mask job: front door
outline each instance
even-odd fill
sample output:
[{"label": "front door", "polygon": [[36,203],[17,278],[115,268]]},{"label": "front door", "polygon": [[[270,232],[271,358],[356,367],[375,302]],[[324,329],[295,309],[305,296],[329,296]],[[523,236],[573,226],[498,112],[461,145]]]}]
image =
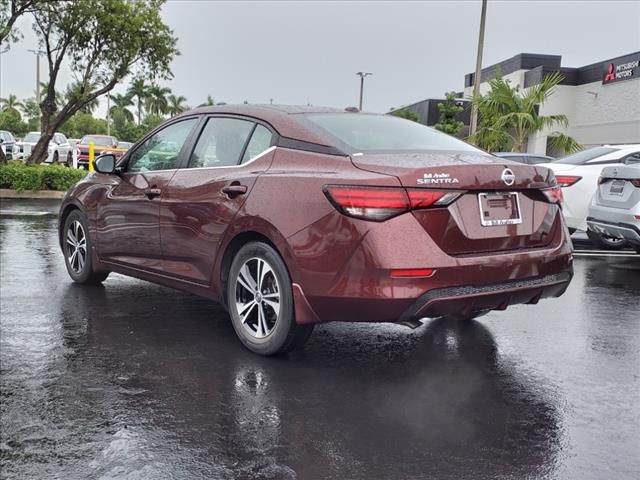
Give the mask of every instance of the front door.
[{"label": "front door", "polygon": [[184,153],[186,143],[198,120],[195,116],[171,124],[157,131],[133,149],[124,162],[116,184],[98,204],[97,221],[99,249],[101,260],[144,270],[162,271],[162,256],[160,243],[159,222],[160,202],[165,189],[174,175]]},{"label": "front door", "polygon": [[186,167],[179,170],[170,182],[162,198],[160,215],[161,235],[165,271],[170,274],[198,284],[209,285],[219,245],[228,226],[244,203],[259,175],[270,166],[273,156],[272,146],[274,135],[270,129],[254,122],[237,118],[210,117],[204,126]]}]

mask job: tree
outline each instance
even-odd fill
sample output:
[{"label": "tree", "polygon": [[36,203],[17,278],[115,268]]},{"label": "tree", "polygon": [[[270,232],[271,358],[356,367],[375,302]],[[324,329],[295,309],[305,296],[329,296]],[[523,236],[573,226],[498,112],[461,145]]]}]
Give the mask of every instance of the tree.
[{"label": "tree", "polygon": [[22,121],[18,112],[14,110],[5,110],[0,112],[0,130],[5,130],[9,131],[18,136],[24,135],[28,130],[28,126]]},{"label": "tree", "polygon": [[133,114],[131,112],[127,107],[133,105],[131,97],[127,94],[116,94],[114,95],[110,95],[110,99],[113,104],[110,109],[110,113],[112,117],[121,115],[124,120],[130,122],[134,120]]},{"label": "tree", "polygon": [[168,103],[167,113],[168,113],[172,116],[179,114],[187,110],[188,107],[183,103],[187,100],[184,96],[177,96],[172,94],[167,97]]},{"label": "tree", "polygon": [[89,134],[107,134],[107,125],[106,120],[94,118],[90,113],[79,111],[71,117],[60,127],[60,131],[70,138],[80,138]]},{"label": "tree", "polygon": [[137,117],[138,125],[141,125],[142,119],[142,115],[143,107],[149,95],[149,87],[142,78],[136,78],[131,84],[128,90],[127,89],[127,94],[132,98],[136,97],[137,111]]},{"label": "tree", "polygon": [[[170,62],[178,52],[172,31],[161,21],[160,9],[165,0],[61,0],[54,2],[37,3],[33,14],[35,22],[34,29],[47,59],[49,75],[46,95],[41,104],[43,134],[33,151],[28,163],[41,162],[46,156],[49,142],[54,133],[72,116],[94,100],[112,90],[116,84],[133,70],[140,72],[148,78],[167,78],[171,77]],[[64,59],[68,62],[69,70],[75,73],[79,87],[75,95],[60,108],[56,106],[56,85]]]},{"label": "tree", "polygon": [[168,112],[168,103],[167,96],[172,92],[169,88],[156,85],[151,85],[148,91],[148,95],[146,101],[146,109],[149,114],[160,116]]},{"label": "tree", "polygon": [[420,118],[416,111],[406,108],[402,108],[404,109],[397,110],[392,112],[391,114],[395,116],[416,122],[420,122]]},{"label": "tree", "polygon": [[[82,97],[83,85],[78,82],[74,82],[67,86],[64,96],[61,97],[61,106],[63,106],[65,102],[70,102]],[[85,113],[93,113],[94,110],[98,108],[99,104],[98,98],[94,98],[94,99],[88,102],[82,107],[78,110]],[[96,87],[93,85],[89,85],[89,90],[90,90]]]},{"label": "tree", "polygon": [[[521,91],[519,86],[511,87],[510,82],[499,75],[489,82],[490,91],[484,95],[478,95],[472,99],[479,109],[480,117],[479,128],[476,134],[470,137],[471,141],[482,148],[497,151],[482,143],[487,139],[508,138],[513,151],[524,152],[530,135],[558,126],[565,127],[569,124],[566,116],[561,114],[553,115],[539,115],[540,106],[555,92],[555,87],[562,82],[563,76],[557,72],[546,76],[541,83]],[[559,132],[552,132],[549,136],[551,145],[567,153],[578,150],[582,147],[572,138]]]},{"label": "tree", "polygon": [[4,43],[6,39],[9,42],[16,41],[22,37],[21,32],[16,32],[13,28],[17,20],[23,15],[32,12],[36,7],[40,0],[0,0],[0,44]]},{"label": "tree", "polygon": [[439,122],[434,125],[435,128],[449,135],[457,135],[464,126],[464,122],[458,120],[458,116],[465,108],[456,104],[456,100],[457,96],[456,92],[450,92],[445,94],[445,101],[437,104],[440,114]]},{"label": "tree", "polygon": [[40,122],[41,114],[39,106],[34,98],[29,98],[24,100],[22,109],[24,114],[29,131],[40,130]]},{"label": "tree", "polygon": [[11,93],[6,99],[0,99],[0,103],[2,106],[2,111],[12,111],[17,114],[19,119],[21,118],[20,111],[24,106],[22,102],[18,101],[17,96]]},{"label": "tree", "polygon": [[204,103],[199,104],[198,107],[208,106],[212,106],[215,105],[215,99],[210,95],[208,95],[207,98],[206,102]]}]

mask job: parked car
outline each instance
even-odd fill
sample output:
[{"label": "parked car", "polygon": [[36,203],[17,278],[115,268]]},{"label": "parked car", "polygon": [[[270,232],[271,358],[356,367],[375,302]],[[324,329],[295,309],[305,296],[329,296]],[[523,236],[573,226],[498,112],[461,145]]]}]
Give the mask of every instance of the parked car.
[{"label": "parked car", "polygon": [[591,236],[623,239],[628,242],[640,253],[640,157],[628,165],[603,168],[598,183],[599,185],[590,205],[587,219],[588,229],[587,233]]},{"label": "parked car", "polygon": [[420,124],[392,116],[307,107],[247,106],[203,107],[169,119],[138,142],[117,163],[113,154],[97,157],[95,171],[70,189],[63,199],[59,217],[60,242],[69,276],[78,283],[101,283],[112,271],[190,291],[225,304],[241,343],[255,352],[268,355],[287,351],[306,343],[315,323],[339,320],[401,323],[416,327],[420,318],[447,316],[467,320],[488,311],[562,295],[572,278],[572,247],[561,212],[561,192],[550,169],[498,159],[457,139]]},{"label": "parked car", "polygon": [[121,150],[126,151],[132,147],[134,143],[130,142],[119,141],[117,145],[117,148]]},{"label": "parked car", "polygon": [[[64,134],[57,132],[52,137],[48,146],[48,153],[44,163],[68,163],[72,158],[72,153],[71,146]],[[18,158],[25,159],[30,156],[32,150],[39,140],[41,136],[41,132],[29,132],[22,141],[17,142],[19,149],[18,154]]]},{"label": "parked car", "polygon": [[16,145],[16,141],[13,135],[9,132],[5,130],[0,130],[0,148],[4,156],[5,160],[13,160],[17,151]]},{"label": "parked car", "polygon": [[[636,158],[640,158],[640,145],[605,145],[584,150],[552,162],[540,165],[550,168],[554,171],[558,185],[563,188],[564,203],[563,210],[567,224],[571,232],[588,230],[586,219],[591,199],[596,191],[598,178],[603,167],[610,165],[621,165]],[[623,239],[592,236],[592,240],[600,247],[612,249],[624,248],[627,244]]]},{"label": "parked car", "polygon": [[94,153],[97,157],[101,152],[105,152],[117,148],[118,140],[112,136],[92,134],[93,135],[86,135],[80,140],[76,146],[77,163],[78,167],[82,167],[87,168],[89,161],[89,154],[90,144],[94,143]]},{"label": "parked car", "polygon": [[493,155],[520,163],[534,165],[538,164],[551,162],[556,160],[552,157],[540,154],[527,153],[511,152],[492,152]]}]

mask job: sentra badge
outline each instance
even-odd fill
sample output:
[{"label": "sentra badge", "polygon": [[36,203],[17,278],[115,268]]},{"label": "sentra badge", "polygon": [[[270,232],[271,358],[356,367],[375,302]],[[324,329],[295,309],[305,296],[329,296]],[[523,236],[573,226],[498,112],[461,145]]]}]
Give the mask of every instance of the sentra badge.
[{"label": "sentra badge", "polygon": [[460,183],[458,179],[454,177],[452,178],[449,173],[425,173],[422,178],[417,178],[417,185],[428,185],[451,184],[455,184]]}]

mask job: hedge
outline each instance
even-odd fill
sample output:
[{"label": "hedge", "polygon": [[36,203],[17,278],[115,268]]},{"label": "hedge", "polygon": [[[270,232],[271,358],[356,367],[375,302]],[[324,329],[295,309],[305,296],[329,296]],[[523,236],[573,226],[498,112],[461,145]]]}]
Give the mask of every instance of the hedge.
[{"label": "hedge", "polygon": [[58,165],[42,165],[28,166],[21,162],[17,161],[11,161],[6,164],[0,166],[0,188],[6,188],[18,191],[31,190],[29,191],[50,190],[66,191],[86,175],[86,171],[66,167]]}]

